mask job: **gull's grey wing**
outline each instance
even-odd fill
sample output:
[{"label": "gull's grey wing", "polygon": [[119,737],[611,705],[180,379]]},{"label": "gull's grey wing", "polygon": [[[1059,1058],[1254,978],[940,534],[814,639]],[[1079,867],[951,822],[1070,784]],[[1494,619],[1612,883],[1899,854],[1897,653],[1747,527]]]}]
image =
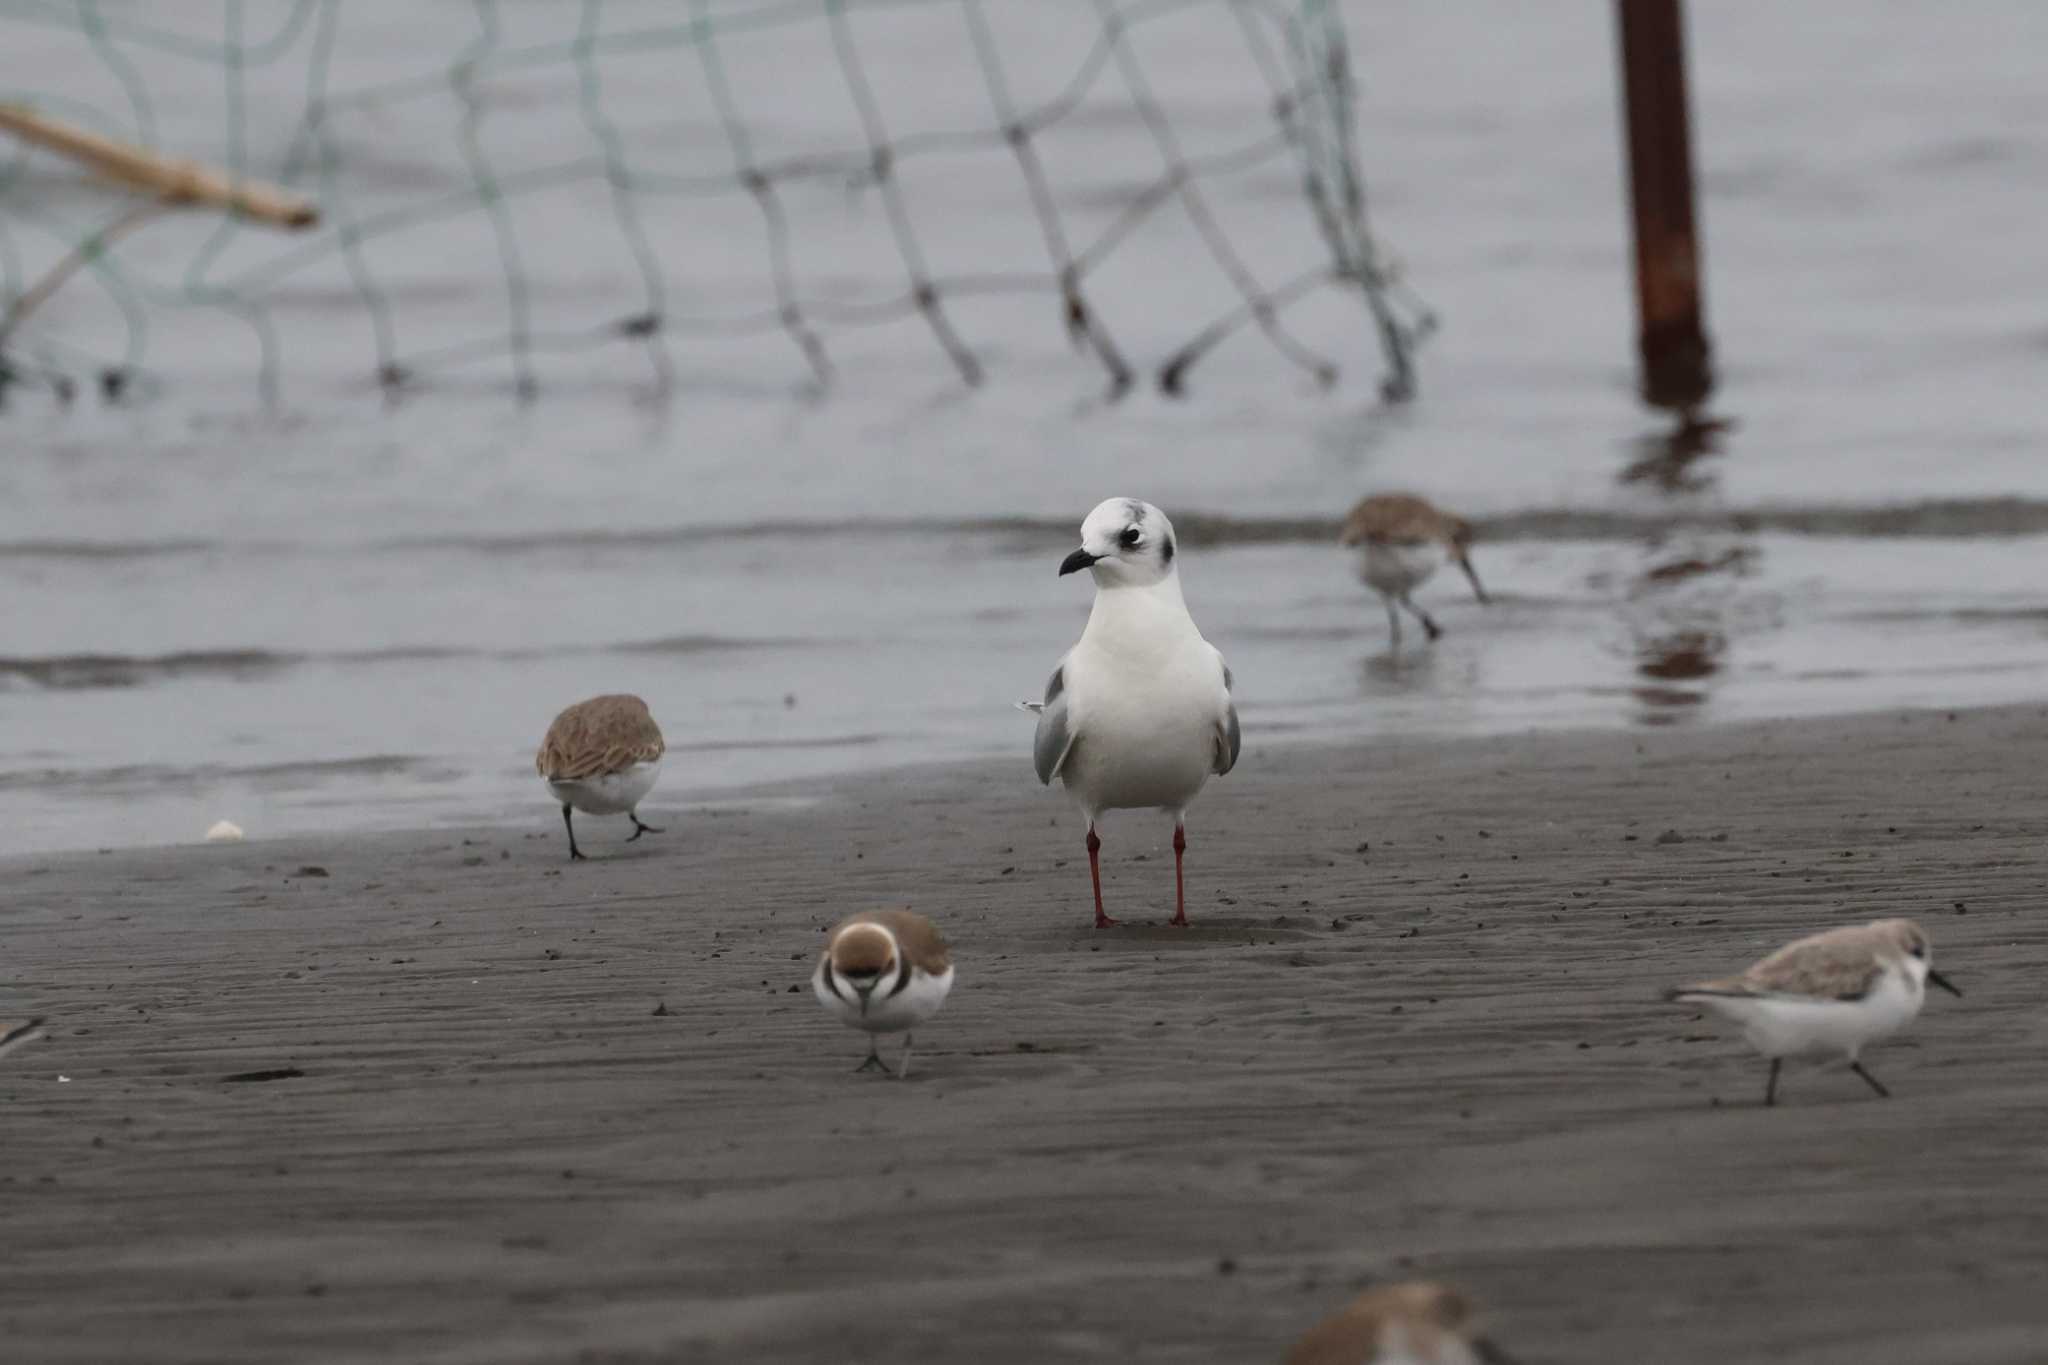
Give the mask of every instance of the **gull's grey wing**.
[{"label": "gull's grey wing", "polygon": [[1044,701],[1038,710],[1038,720],[1034,743],[1034,764],[1037,775],[1042,784],[1049,784],[1060,771],[1073,745],[1074,737],[1069,725],[1069,711],[1062,665],[1054,670],[1048,681]]},{"label": "gull's grey wing", "polygon": [[1241,749],[1241,730],[1238,716],[1229,694],[1234,682],[1232,672],[1218,654],[1218,660],[1222,668],[1226,698],[1224,719],[1218,725],[1216,755],[1213,770],[1217,775],[1228,774],[1234,767]]}]

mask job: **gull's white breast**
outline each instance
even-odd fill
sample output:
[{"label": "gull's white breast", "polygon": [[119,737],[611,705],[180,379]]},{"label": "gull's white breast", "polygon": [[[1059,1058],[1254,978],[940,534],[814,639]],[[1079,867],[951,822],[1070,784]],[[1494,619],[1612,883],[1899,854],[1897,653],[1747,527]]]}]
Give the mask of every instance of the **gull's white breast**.
[{"label": "gull's white breast", "polygon": [[955,970],[950,964],[942,974],[932,974],[912,966],[910,983],[899,994],[887,995],[897,976],[887,973],[870,994],[865,1012],[861,1009],[859,996],[846,986],[843,997],[834,993],[826,981],[827,963],[821,960],[813,976],[813,990],[818,1000],[846,1026],[873,1033],[907,1031],[935,1014],[951,990]]},{"label": "gull's white breast", "polygon": [[1214,771],[1219,729],[1228,703],[1216,654],[1192,629],[1182,642],[1156,660],[1136,660],[1095,646],[1085,637],[1064,664],[1071,719],[1077,740],[1061,773],[1067,786],[1091,812],[1122,808],[1160,808],[1179,812],[1195,798]]},{"label": "gull's white breast", "polygon": [[619,772],[586,779],[549,780],[548,785],[557,800],[591,815],[605,815],[621,813],[634,809],[653,787],[660,772],[661,760],[637,763]]},{"label": "gull's white breast", "polygon": [[1398,597],[1407,594],[1434,574],[1447,559],[1442,544],[1434,539],[1411,544],[1397,544],[1366,541],[1360,553],[1359,573],[1362,580],[1376,591]]},{"label": "gull's white breast", "polygon": [[1924,989],[1902,971],[1887,968],[1871,991],[1860,1000],[1843,1001],[1778,995],[1747,998],[1702,996],[1694,998],[1742,1026],[1747,1041],[1766,1057],[1857,1056],[1863,1048],[1900,1030],[1917,1016],[1924,1001]]}]

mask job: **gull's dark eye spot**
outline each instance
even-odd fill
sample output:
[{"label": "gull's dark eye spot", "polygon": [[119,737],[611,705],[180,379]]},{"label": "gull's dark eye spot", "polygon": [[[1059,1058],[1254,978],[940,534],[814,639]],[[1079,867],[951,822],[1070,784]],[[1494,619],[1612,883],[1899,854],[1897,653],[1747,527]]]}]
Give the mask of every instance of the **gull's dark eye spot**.
[{"label": "gull's dark eye spot", "polygon": [[1125,528],[1120,537],[1121,544],[1128,548],[1137,547],[1143,535],[1138,527],[1133,526]]},{"label": "gull's dark eye spot", "polygon": [[1909,947],[1909,954],[1916,959],[1925,957],[1926,953],[1926,945],[1916,942]]}]

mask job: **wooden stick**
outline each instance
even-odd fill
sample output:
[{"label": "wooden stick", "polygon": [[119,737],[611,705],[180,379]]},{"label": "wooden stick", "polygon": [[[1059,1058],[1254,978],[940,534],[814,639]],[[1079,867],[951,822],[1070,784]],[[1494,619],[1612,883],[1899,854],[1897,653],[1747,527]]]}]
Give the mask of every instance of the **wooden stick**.
[{"label": "wooden stick", "polygon": [[172,203],[205,205],[225,209],[258,221],[290,229],[310,228],[319,222],[318,208],[311,200],[266,182],[241,179],[195,161],[164,156],[48,117],[20,105],[0,104],[0,128],[36,145],[76,159],[121,184]]},{"label": "wooden stick", "polygon": [[1712,353],[1702,318],[1702,267],[1695,221],[1695,194],[1685,57],[1683,0],[1616,0],[1636,252],[1639,341],[1643,396],[1651,405],[1690,413],[1704,403],[1713,387]]}]

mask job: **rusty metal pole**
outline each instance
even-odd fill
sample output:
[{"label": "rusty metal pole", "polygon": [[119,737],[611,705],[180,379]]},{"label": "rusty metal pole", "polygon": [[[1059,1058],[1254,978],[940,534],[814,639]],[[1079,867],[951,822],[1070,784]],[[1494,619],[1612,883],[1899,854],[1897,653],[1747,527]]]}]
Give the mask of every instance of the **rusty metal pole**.
[{"label": "rusty metal pole", "polygon": [[1695,225],[1694,192],[1682,0],[1616,0],[1635,243],[1642,394],[1648,404],[1691,414],[1705,401],[1713,386],[1711,350],[1702,321],[1702,267]]}]

